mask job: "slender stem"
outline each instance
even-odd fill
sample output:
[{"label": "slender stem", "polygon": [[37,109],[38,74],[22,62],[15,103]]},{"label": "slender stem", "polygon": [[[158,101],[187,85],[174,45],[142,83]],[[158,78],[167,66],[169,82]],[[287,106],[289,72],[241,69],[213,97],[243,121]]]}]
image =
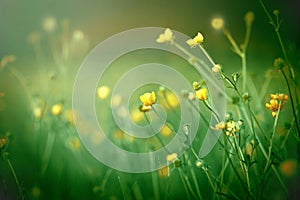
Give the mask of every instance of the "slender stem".
[{"label": "slender stem", "polygon": [[13,166],[9,158],[7,157],[8,155],[6,156],[6,160],[9,166],[11,172],[17,185],[19,192],[19,193],[21,200],[24,200],[25,199],[23,194],[23,190],[21,186],[15,171]]},{"label": "slender stem", "polygon": [[192,178],[195,185],[196,191],[199,198],[201,200],[203,199],[201,194],[198,182],[196,176],[195,172],[192,166],[190,168]]},{"label": "slender stem", "polygon": [[298,135],[300,139],[300,130],[297,117],[296,110],[294,103],[294,101],[291,90],[287,77],[284,71],[285,70],[281,70],[283,76],[287,85],[288,90],[291,101],[292,109],[295,121],[298,134]]},{"label": "slender stem", "polygon": [[185,189],[187,195],[187,199],[191,199],[188,188],[187,189],[187,185],[183,176],[182,172],[178,167],[178,171],[182,182]]},{"label": "slender stem", "polygon": [[278,109],[276,113],[276,116],[274,122],[271,136],[270,141],[269,150],[268,154],[267,161],[264,171],[265,172],[266,172],[268,168],[270,163],[271,163],[271,156],[273,145],[273,143],[275,135],[277,125],[279,117],[279,115],[282,103],[280,100],[279,103]]},{"label": "slender stem", "polygon": [[249,194],[251,194],[251,187],[249,175],[248,167],[245,162],[245,159],[243,155],[243,151],[242,153],[240,146],[239,148],[235,135],[234,138],[235,145],[237,149],[238,153],[240,156],[240,164],[242,168],[244,171],[246,178],[248,189]]}]

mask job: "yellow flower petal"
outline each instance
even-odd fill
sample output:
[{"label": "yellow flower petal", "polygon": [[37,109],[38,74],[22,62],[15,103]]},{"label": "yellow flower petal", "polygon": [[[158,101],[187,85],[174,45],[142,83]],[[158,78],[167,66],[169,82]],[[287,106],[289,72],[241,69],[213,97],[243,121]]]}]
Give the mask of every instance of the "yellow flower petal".
[{"label": "yellow flower petal", "polygon": [[207,100],[208,98],[208,92],[206,88],[201,88],[201,89],[196,91],[196,97],[200,100]]},{"label": "yellow flower petal", "polygon": [[173,33],[168,27],[164,32],[164,33],[159,35],[159,36],[156,40],[156,42],[160,43],[164,43],[171,42],[174,37],[173,38]]}]

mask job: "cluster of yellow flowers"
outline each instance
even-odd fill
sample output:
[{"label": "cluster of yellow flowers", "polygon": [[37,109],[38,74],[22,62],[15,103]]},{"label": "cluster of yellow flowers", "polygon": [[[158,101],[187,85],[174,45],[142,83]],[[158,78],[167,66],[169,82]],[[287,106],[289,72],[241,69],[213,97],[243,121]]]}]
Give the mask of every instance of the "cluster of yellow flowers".
[{"label": "cluster of yellow flowers", "polygon": [[225,122],[227,123],[221,122],[215,125],[215,127],[213,127],[213,129],[218,130],[224,130],[225,134],[228,136],[233,136],[239,132],[240,131],[243,124],[243,121],[241,120],[236,121],[232,120],[228,120],[230,121]]},{"label": "cluster of yellow flowers", "polygon": [[272,115],[274,118],[279,110],[283,110],[284,108],[284,104],[288,99],[288,95],[286,94],[281,93],[277,93],[275,94],[270,94],[270,98],[271,98],[270,102],[265,104],[265,106],[266,108],[271,110],[272,111]]}]

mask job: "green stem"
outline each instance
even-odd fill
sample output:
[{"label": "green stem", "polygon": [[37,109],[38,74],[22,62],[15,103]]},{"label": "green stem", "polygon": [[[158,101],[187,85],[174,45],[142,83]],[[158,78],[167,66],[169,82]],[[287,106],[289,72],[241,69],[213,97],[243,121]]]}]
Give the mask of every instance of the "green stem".
[{"label": "green stem", "polygon": [[9,158],[7,157],[8,155],[6,156],[6,160],[9,166],[11,172],[17,185],[19,191],[20,199],[23,200],[25,199],[23,194],[23,190],[21,186],[15,171],[13,166]]},{"label": "green stem", "polygon": [[182,182],[187,195],[187,199],[191,199],[187,185],[184,178],[181,170],[180,169],[179,167],[178,170],[178,171]]},{"label": "green stem", "polygon": [[287,77],[284,71],[282,69],[281,71],[287,85],[288,90],[291,101],[292,108],[293,114],[295,121],[298,134],[300,140],[300,130],[297,117],[295,105],[294,106],[294,101],[291,90]]},{"label": "green stem", "polygon": [[271,162],[271,156],[273,145],[276,129],[279,117],[279,115],[282,103],[280,100],[279,103],[278,109],[276,113],[276,116],[274,122],[271,136],[270,141],[269,150],[268,154],[267,161],[264,171],[264,173],[266,172]]}]

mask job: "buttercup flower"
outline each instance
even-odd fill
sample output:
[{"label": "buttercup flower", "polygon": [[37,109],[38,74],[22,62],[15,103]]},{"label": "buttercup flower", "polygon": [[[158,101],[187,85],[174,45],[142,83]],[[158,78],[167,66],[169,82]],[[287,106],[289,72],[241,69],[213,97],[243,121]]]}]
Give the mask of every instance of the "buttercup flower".
[{"label": "buttercup flower", "polygon": [[161,43],[173,42],[171,41],[174,39],[173,32],[168,28],[163,32],[165,33],[160,34],[158,38],[157,37],[156,42]]},{"label": "buttercup flower", "polygon": [[192,48],[193,48],[201,44],[202,42],[203,44],[204,39],[203,35],[199,32],[198,32],[197,36],[196,36],[192,39],[187,40],[186,43]]},{"label": "buttercup flower", "polygon": [[284,108],[284,104],[288,99],[288,95],[281,93],[277,93],[275,94],[270,94],[271,99],[270,102],[265,104],[265,106],[266,108],[271,110],[272,112],[272,116],[275,117],[279,108],[280,102],[281,102],[280,110],[283,110]]},{"label": "buttercup flower", "polygon": [[208,98],[208,92],[206,88],[202,88],[196,91],[196,96],[199,100],[204,101],[202,100],[207,100]]},{"label": "buttercup flower", "polygon": [[156,102],[156,96],[154,92],[153,91],[150,93],[144,93],[144,94],[140,96],[140,101],[142,102],[141,111],[146,112],[150,110],[152,105]]}]

